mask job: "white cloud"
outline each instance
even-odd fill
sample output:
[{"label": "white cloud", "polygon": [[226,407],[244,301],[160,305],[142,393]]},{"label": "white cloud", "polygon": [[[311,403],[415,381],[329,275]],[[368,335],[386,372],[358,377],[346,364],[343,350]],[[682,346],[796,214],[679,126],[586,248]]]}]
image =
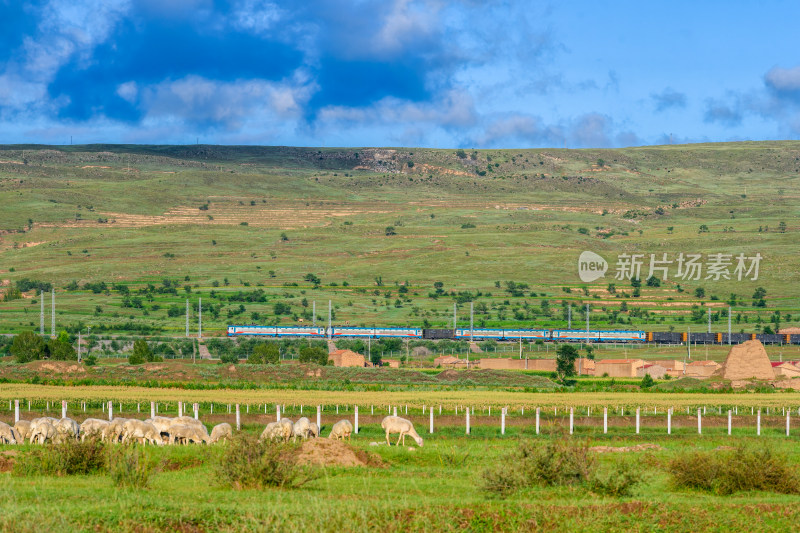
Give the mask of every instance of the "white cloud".
[{"label": "white cloud", "polygon": [[233,11],[231,17],[231,22],[234,27],[238,29],[255,33],[266,33],[274,29],[275,23],[281,19],[283,11],[274,3],[264,0],[245,0],[239,3]]},{"label": "white cloud", "polygon": [[765,81],[768,86],[775,90],[788,92],[800,90],[800,67],[796,67],[787,69],[774,67],[765,74]]}]

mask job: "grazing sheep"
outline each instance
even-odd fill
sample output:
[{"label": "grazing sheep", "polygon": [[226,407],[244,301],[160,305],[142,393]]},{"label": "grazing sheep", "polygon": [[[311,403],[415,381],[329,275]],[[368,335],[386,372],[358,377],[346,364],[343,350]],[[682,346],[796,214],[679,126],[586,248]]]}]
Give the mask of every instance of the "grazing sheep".
[{"label": "grazing sheep", "polygon": [[310,430],[310,425],[311,423],[309,419],[305,417],[303,417],[293,424],[292,438],[294,442],[299,437],[304,440],[308,439]]},{"label": "grazing sheep", "polygon": [[137,420],[127,420],[123,426],[123,431],[122,442],[124,443],[133,439],[142,444],[150,443],[156,445],[163,445],[163,441],[160,434],[153,424]]},{"label": "grazing sheep", "polygon": [[387,416],[382,420],[381,427],[386,431],[386,441],[390,446],[389,435],[392,433],[399,433],[399,437],[397,443],[398,446],[402,440],[404,446],[404,438],[407,434],[412,437],[421,448],[423,445],[423,440],[416,432],[410,420],[394,416]]},{"label": "grazing sheep", "polygon": [[54,426],[58,423],[58,419],[50,417],[39,417],[31,420],[30,425],[30,429],[31,433],[36,430],[39,425],[44,423],[48,423]]},{"label": "grazing sheep", "polygon": [[74,419],[66,418],[61,418],[54,426],[57,432],[57,441],[62,442],[68,440],[78,440],[80,433],[80,427]]},{"label": "grazing sheep", "polygon": [[17,439],[18,436],[11,426],[3,422],[0,422],[0,443],[9,444],[17,444],[19,443]]},{"label": "grazing sheep", "polygon": [[308,432],[309,438],[315,438],[319,437],[320,430],[316,423],[313,422],[309,424],[309,430]]},{"label": "grazing sheep", "polygon": [[57,431],[51,423],[47,421],[40,421],[35,427],[30,437],[30,444],[36,443],[41,444],[45,444],[46,441],[55,439],[57,436]]},{"label": "grazing sheep", "polygon": [[292,434],[293,429],[293,425],[289,419],[283,419],[279,422],[274,422],[267,424],[259,439],[260,440],[279,440],[288,441]]},{"label": "grazing sheep", "polygon": [[26,420],[18,420],[14,426],[14,428],[19,434],[23,442],[28,440],[30,436],[31,432],[31,422]]},{"label": "grazing sheep", "polygon": [[108,421],[94,418],[87,418],[80,426],[80,436],[82,443],[88,437],[99,437],[102,439],[104,430],[108,427],[109,423]]},{"label": "grazing sheep", "polygon": [[189,427],[193,428],[201,434],[203,434],[207,437],[209,437],[208,431],[204,424],[198,420],[191,417],[186,416],[176,417],[177,418],[172,419],[172,424],[185,425]]},{"label": "grazing sheep", "polygon": [[230,424],[226,423],[222,423],[213,427],[210,435],[210,439],[213,444],[221,440],[227,440],[232,438],[232,428]]},{"label": "grazing sheep", "polygon": [[334,424],[328,439],[344,440],[346,437],[349,441],[353,431],[353,427],[349,420],[340,420]]},{"label": "grazing sheep", "polygon": [[210,438],[206,435],[197,430],[197,428],[185,425],[173,424],[170,429],[170,433],[169,444],[175,444],[176,440],[179,443],[206,443],[206,444],[210,443]]},{"label": "grazing sheep", "polygon": [[110,442],[115,443],[119,442],[122,436],[124,425],[129,419],[124,418],[114,418],[103,431],[103,436],[102,440],[104,441],[108,440]]},{"label": "grazing sheep", "polygon": [[169,432],[169,428],[172,423],[172,418],[160,416],[156,416],[145,420],[146,423],[151,423],[162,436],[168,436]]}]

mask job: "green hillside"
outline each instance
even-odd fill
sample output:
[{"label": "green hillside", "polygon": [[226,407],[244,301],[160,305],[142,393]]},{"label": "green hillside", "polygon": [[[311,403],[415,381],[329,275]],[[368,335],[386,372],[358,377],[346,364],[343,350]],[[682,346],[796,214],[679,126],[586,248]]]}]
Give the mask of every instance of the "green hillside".
[{"label": "green hillside", "polygon": [[[521,150],[339,149],[269,147],[92,145],[88,146],[0,146],[0,278],[7,301],[0,302],[0,333],[39,326],[39,300],[32,287],[54,285],[58,300],[57,329],[93,325],[93,331],[183,333],[185,298],[194,305],[202,296],[205,334],[221,334],[226,323],[293,323],[310,320],[314,300],[318,315],[327,321],[327,299],[334,302],[336,324],[448,326],[456,302],[462,325],[468,318],[470,300],[475,303],[476,325],[519,327],[565,327],[565,305],[572,304],[576,326],[584,327],[581,305],[590,304],[592,324],[602,328],[706,330],[707,308],[712,309],[713,331],[727,331],[727,306],[733,303],[735,332],[800,325],[800,273],[796,239],[800,230],[800,141],[645,147],[614,150]],[[728,279],[707,279],[707,266],[698,281],[677,278],[678,254],[731,254]],[[604,278],[585,284],[578,278],[577,259],[584,249],[598,253],[610,263]],[[642,285],[637,292],[628,279],[613,279],[619,254],[643,254]],[[762,256],[758,279],[736,280],[736,255]],[[674,261],[659,287],[646,286],[651,254]]]}]

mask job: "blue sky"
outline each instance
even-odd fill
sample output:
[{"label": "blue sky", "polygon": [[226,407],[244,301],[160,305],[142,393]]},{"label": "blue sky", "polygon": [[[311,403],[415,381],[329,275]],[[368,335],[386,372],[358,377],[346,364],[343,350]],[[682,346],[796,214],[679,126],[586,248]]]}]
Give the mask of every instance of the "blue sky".
[{"label": "blue sky", "polygon": [[800,41],[796,27],[800,9],[798,2],[580,2],[558,3],[506,1],[318,0],[275,2],[261,0],[0,0],[0,143],[81,143],[200,143],[330,146],[522,147],[608,147],[710,141],[793,139],[800,137]]}]

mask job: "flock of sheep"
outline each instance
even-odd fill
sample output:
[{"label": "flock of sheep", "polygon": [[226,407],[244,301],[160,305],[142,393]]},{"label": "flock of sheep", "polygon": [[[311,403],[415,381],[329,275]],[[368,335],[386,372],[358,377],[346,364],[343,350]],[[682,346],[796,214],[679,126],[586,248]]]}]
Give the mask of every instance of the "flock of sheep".
[{"label": "flock of sheep", "polygon": [[[188,416],[171,417],[156,416],[145,420],[116,418],[110,421],[89,418],[79,425],[75,420],[68,418],[39,417],[30,421],[20,420],[13,426],[0,422],[0,443],[11,444],[44,444],[48,442],[58,443],[68,440],[84,440],[88,437],[99,438],[103,441],[160,445],[189,444],[212,444],[232,437],[232,426],[225,422],[213,427],[210,435],[203,422]],[[304,417],[294,422],[287,418],[267,424],[260,437],[261,440],[280,440],[285,442],[290,440],[316,438],[320,432],[318,425]],[[395,416],[386,416],[380,425],[385,432],[387,444],[391,445],[389,438],[390,434],[399,434],[397,444],[405,443],[405,435],[412,437],[419,447],[423,445],[423,440],[417,433],[409,420]],[[354,426],[347,420],[340,420],[332,426],[329,438],[339,440],[350,439]]]}]

